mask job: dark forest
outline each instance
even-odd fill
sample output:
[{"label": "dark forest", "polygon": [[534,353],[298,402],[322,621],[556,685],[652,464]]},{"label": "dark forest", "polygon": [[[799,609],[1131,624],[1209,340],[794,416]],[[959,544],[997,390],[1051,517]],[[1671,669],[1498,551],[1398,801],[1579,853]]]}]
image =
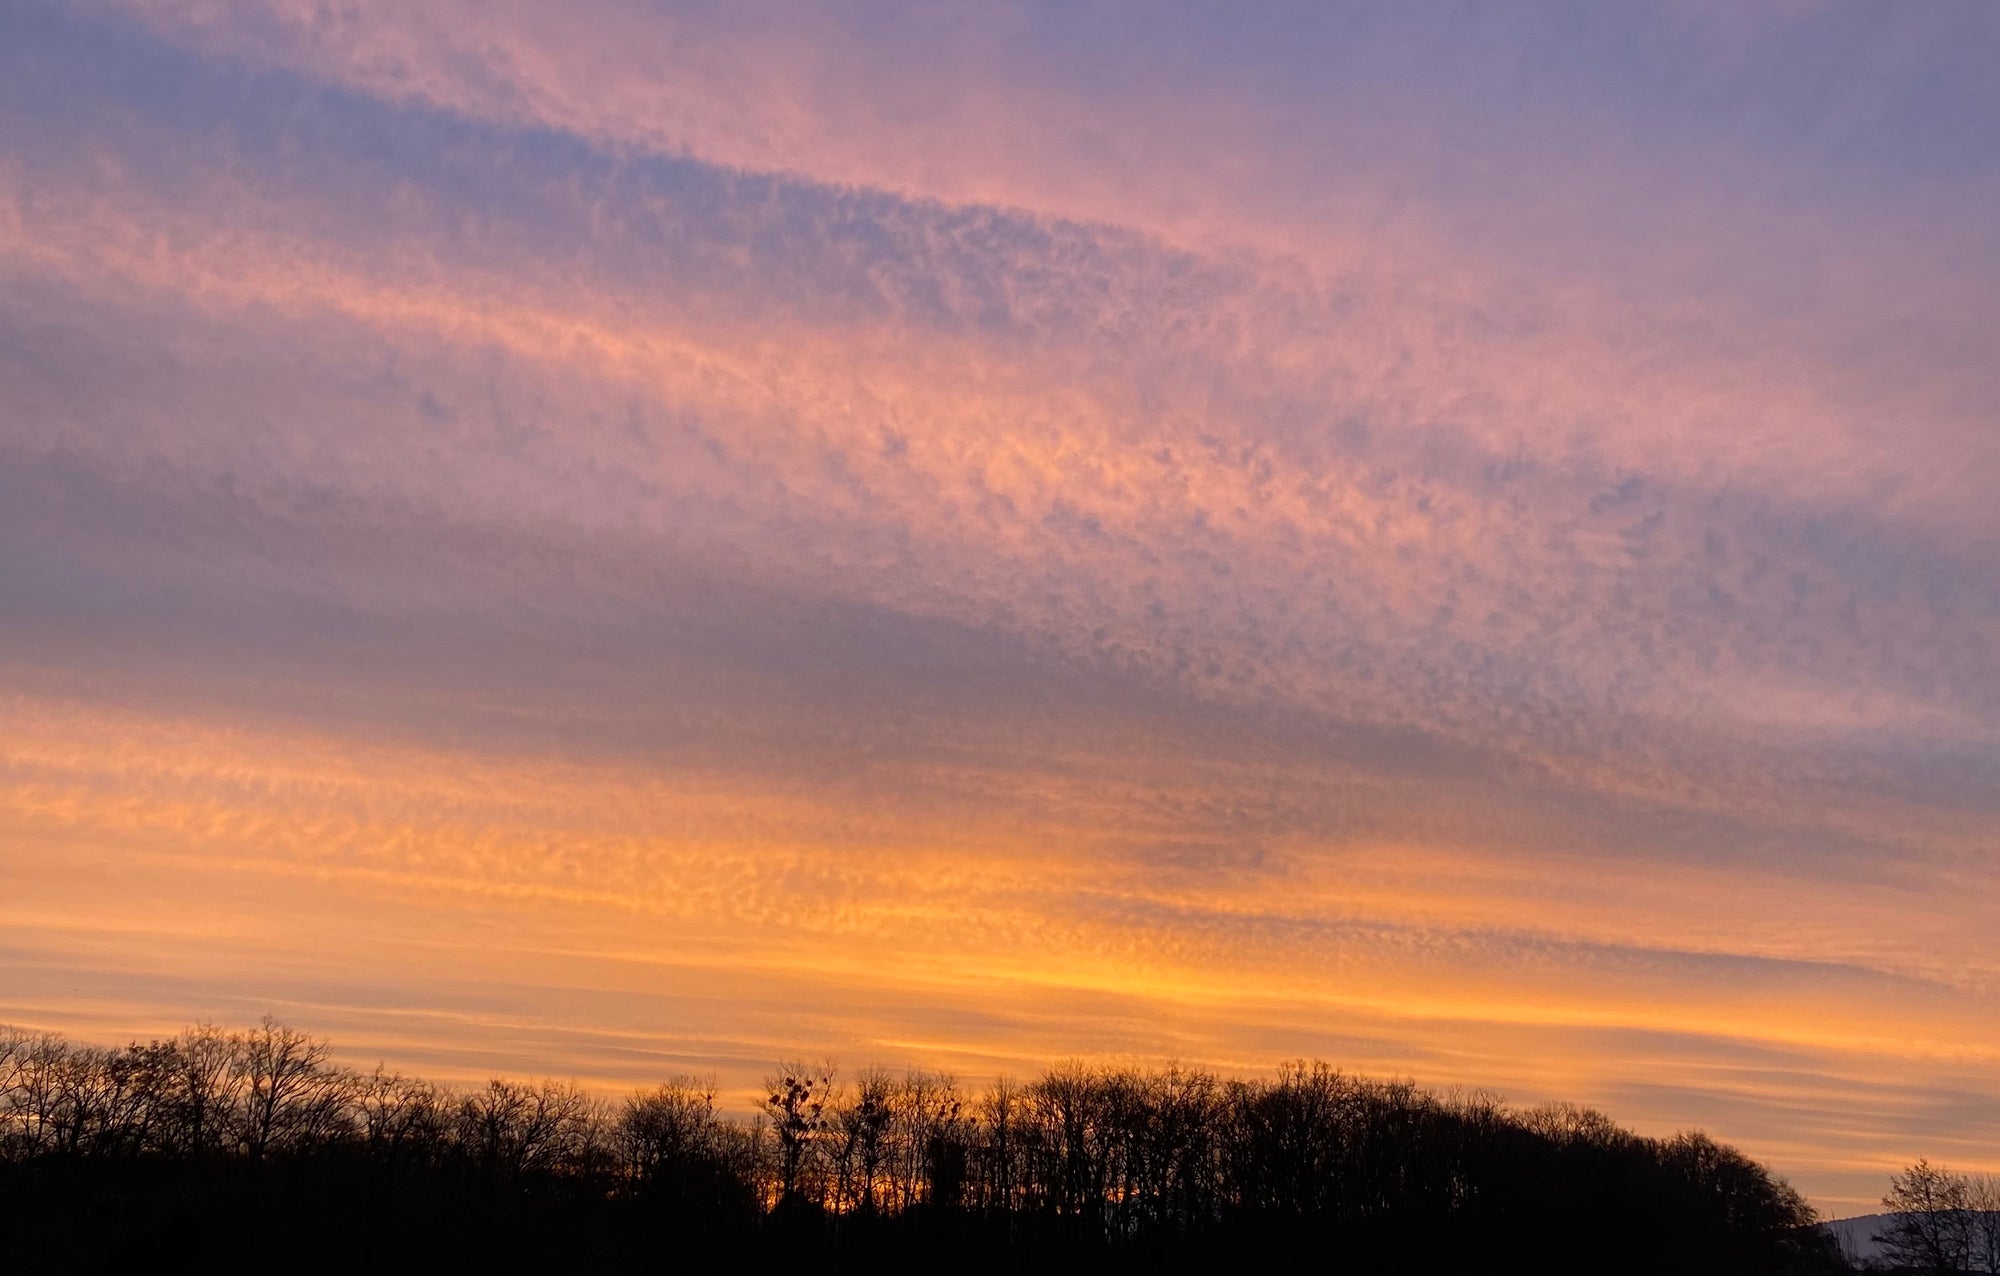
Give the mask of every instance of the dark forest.
[{"label": "dark forest", "polygon": [[939,1073],[789,1064],[774,1069],[754,1115],[725,1115],[712,1084],[682,1076],[609,1102],[569,1082],[500,1080],[465,1089],[336,1065],[327,1041],[268,1020],[247,1032],[195,1026],[172,1038],[105,1050],[20,1031],[0,1036],[0,1221],[12,1270],[108,1270],[162,1259],[219,1266],[256,1253],[288,1265],[634,1272],[745,1268],[823,1272],[1269,1269],[1324,1272],[1801,1273],[1844,1270],[1804,1199],[1765,1167],[1700,1133],[1641,1138],[1596,1112],[1564,1104],[1517,1111],[1494,1100],[1357,1077],[1320,1062],[1288,1063],[1264,1080],[1227,1079],[1187,1067],[1142,1071],[1064,1063],[1031,1080],[971,1091]]}]

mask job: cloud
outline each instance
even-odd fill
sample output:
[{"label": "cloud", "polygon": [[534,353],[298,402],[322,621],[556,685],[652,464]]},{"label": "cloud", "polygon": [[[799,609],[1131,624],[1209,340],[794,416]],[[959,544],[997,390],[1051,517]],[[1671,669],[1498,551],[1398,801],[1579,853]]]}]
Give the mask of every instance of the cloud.
[{"label": "cloud", "polygon": [[[1093,15],[1029,9],[902,26],[872,9],[813,16],[795,39],[609,5],[555,31],[532,6],[484,12],[217,3],[25,8],[9,15],[0,72],[0,720],[14,1016],[113,1034],[270,1002],[414,1066],[450,1056],[625,1082],[666,1061],[748,1075],[760,1053],[830,1042],[995,1070],[1077,1050],[1255,1066],[1319,1043],[1370,1067],[1545,1096],[1615,1096],[1649,1120],[1715,1119],[1832,1176],[1854,1145],[1832,1128],[1783,1134],[1815,1084],[1944,1085],[1987,1122],[2000,1068],[1991,1032],[2000,624],[1977,227],[1912,238],[1928,208],[1962,209],[1981,174],[1744,231],[1732,212],[1791,205],[1728,184],[1783,131],[1774,115],[1733,139],[1596,64],[1620,18],[1516,102],[1504,72],[1552,53],[1523,42],[1443,94],[1435,31],[1360,12],[1351,60],[1428,71],[1406,92],[1379,66],[1326,99],[1262,26],[1206,55],[1203,24],[1164,23],[1100,78],[1046,55]],[[1766,39],[1861,55],[1809,11],[1748,25],[1660,18],[1701,76],[1751,93]],[[1438,154],[1397,160],[1398,146],[1495,101],[1522,109]],[[1880,273],[1819,274],[1809,258],[1887,228]],[[1891,162],[1860,144],[1792,167],[1811,186]],[[1667,175],[1701,177],[1637,230],[1604,229]],[[1716,283],[1717,263],[1795,233],[1775,274]],[[1874,1148],[1935,1127],[1887,1102],[1868,1110]],[[1523,229],[1601,175],[1609,195]],[[1811,96],[1788,82],[1757,98],[1782,115]],[[1899,102],[1911,75],[1877,66],[1869,82]],[[1508,174],[1463,166],[1487,142]]]}]

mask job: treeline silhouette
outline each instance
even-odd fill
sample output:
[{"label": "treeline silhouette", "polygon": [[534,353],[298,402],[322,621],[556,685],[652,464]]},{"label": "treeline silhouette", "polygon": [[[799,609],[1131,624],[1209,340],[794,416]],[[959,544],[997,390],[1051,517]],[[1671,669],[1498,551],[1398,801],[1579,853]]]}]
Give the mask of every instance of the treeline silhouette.
[{"label": "treeline silhouette", "polygon": [[326,1041],[267,1019],[247,1032],[195,1026],[172,1038],[106,1050],[0,1028],[0,1266],[22,1271],[110,1268],[161,1258],[222,1265],[256,1253],[284,1262],[398,1268],[635,1271],[781,1266],[831,1272],[1265,1269],[1381,1273],[1805,1273],[1843,1269],[1803,1198],[1762,1166],[1699,1133],[1643,1139],[1593,1111],[1562,1105],[1527,1110],[1350,1075],[1319,1063],[1288,1064],[1267,1080],[1234,1080],[1187,1068],[1141,1071],[1065,1063],[1034,1080],[969,1091],[941,1073],[866,1069],[843,1081],[829,1065],[785,1064],[769,1079],[756,1116],[724,1115],[712,1083],[680,1077],[611,1103],[566,1082],[497,1079],[471,1089],[337,1066]]}]

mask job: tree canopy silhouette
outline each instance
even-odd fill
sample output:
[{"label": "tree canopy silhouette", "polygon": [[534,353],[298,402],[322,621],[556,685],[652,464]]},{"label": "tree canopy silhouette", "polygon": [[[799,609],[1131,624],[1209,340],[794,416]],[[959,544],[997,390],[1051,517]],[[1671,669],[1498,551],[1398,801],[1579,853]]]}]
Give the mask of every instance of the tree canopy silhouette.
[{"label": "tree canopy silhouette", "polygon": [[1178,1067],[1150,1071],[1062,1063],[1033,1080],[968,1091],[947,1074],[865,1068],[844,1084],[830,1063],[780,1065],[745,1118],[721,1111],[712,1081],[677,1076],[611,1103],[564,1081],[498,1079],[467,1089],[339,1066],[327,1041],[269,1020],[242,1032],[197,1025],[172,1038],[107,1050],[50,1036],[0,1029],[0,1254],[19,1271],[105,1268],[164,1255],[223,1263],[246,1242],[303,1245],[328,1262],[514,1269],[651,1271],[690,1263],[807,1262],[835,1272],[870,1272],[945,1265],[972,1271],[1193,1270],[1254,1264],[1278,1270],[1427,1273],[1492,1272],[1801,1273],[1841,1269],[1803,1198],[1759,1164],[1699,1133],[1644,1139],[1596,1112],[1564,1105],[1518,1111],[1483,1097],[1448,1097],[1303,1061],[1254,1081]]}]

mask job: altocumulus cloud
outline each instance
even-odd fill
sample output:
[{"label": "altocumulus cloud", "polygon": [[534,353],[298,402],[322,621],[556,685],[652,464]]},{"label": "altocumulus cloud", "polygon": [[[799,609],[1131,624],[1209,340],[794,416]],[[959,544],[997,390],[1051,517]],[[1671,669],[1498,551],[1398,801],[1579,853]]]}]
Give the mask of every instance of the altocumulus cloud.
[{"label": "altocumulus cloud", "polygon": [[[1989,232],[1966,212],[1994,184],[1991,148],[1948,129],[1911,151],[1890,145],[1984,91],[1945,74],[1942,103],[1864,53],[1855,15],[1656,16],[1657,78],[1614,75],[1632,32],[1566,20],[1477,54],[1410,15],[1359,7],[1341,40],[1309,18],[1206,45],[1215,18],[1190,7],[1132,42],[1101,12],[1023,9],[957,24],[865,7],[798,14],[791,41],[724,19],[605,4],[555,30],[543,9],[247,4],[20,5],[3,22],[0,174],[0,622],[10,1018],[115,1034],[266,1004],[389,1053],[631,1080],[670,1063],[745,1075],[794,1045],[994,1071],[1081,1049],[1252,1066],[1303,1049],[1526,1097],[1600,1097],[1642,1124],[1711,1123],[1837,1203],[1915,1149],[1969,1153],[2000,1126],[1993,837],[2000,782],[2000,610]],[[1836,136],[1794,109],[1812,95],[1767,60],[1799,40],[1872,86],[1879,109]],[[1903,31],[1952,70],[1989,22]],[[1669,67],[1742,102],[1738,121],[1674,102]],[[1332,88],[1286,42],[1355,60]],[[1829,1093],[1854,1109],[1842,1129],[1796,1117]]]}]

